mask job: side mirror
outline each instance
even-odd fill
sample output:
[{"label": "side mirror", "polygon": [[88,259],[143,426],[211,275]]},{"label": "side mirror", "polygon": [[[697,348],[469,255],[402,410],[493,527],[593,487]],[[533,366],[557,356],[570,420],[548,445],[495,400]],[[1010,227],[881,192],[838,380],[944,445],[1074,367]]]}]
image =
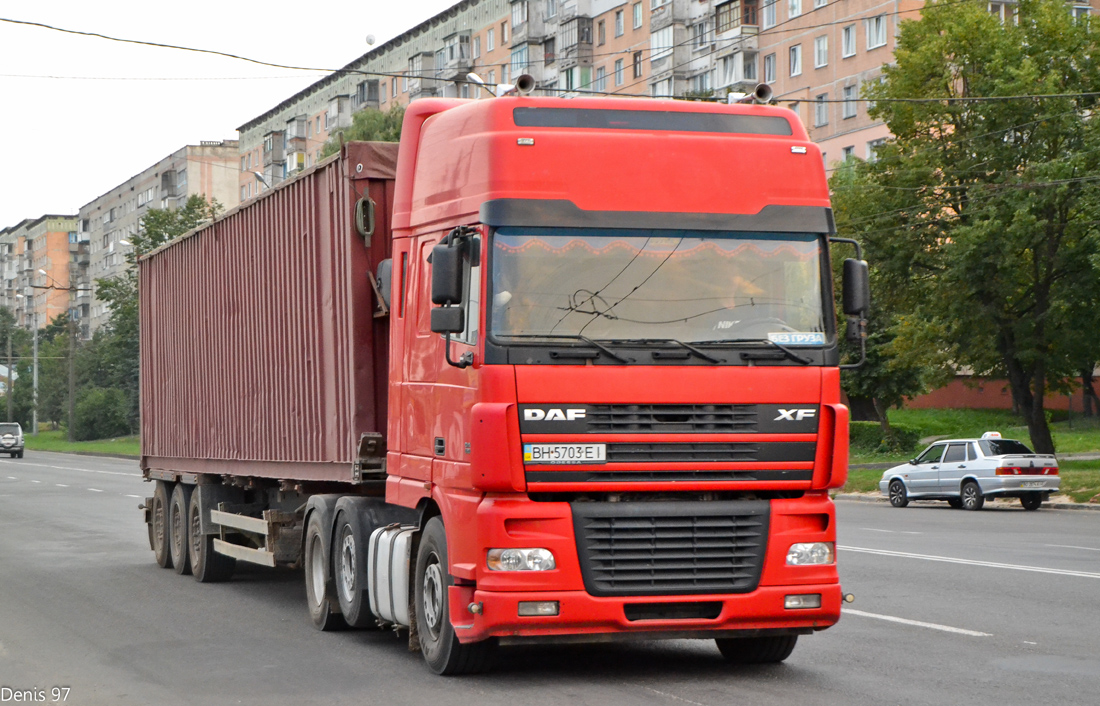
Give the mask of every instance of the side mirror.
[{"label": "side mirror", "polygon": [[432,309],[430,313],[430,328],[433,333],[450,334],[454,334],[461,333],[464,329],[465,318],[463,306],[449,306],[447,307],[437,307]]},{"label": "side mirror", "polygon": [[916,465],[917,462],[915,458],[914,459],[910,459],[908,462],[908,464],[912,465]]},{"label": "side mirror", "polygon": [[[446,305],[461,304],[463,297],[463,271],[462,262],[463,246],[439,244],[433,247],[431,255],[432,277],[431,297],[434,305]],[[434,309],[433,312],[433,331],[435,331],[434,324]]]},{"label": "side mirror", "polygon": [[870,307],[870,298],[868,265],[866,261],[849,258],[843,262],[843,310],[846,315],[855,316],[864,316]]}]

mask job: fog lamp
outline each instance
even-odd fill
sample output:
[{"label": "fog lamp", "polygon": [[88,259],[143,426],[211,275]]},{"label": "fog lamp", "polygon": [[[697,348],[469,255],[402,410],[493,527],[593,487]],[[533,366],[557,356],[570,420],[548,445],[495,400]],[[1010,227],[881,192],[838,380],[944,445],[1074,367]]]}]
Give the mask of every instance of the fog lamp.
[{"label": "fog lamp", "polygon": [[518,603],[518,616],[523,617],[546,616],[555,616],[559,615],[559,601],[522,601]]},{"label": "fog lamp", "polygon": [[801,595],[789,595],[785,596],[784,605],[785,609],[816,609],[820,608],[822,603],[820,594],[803,594]]}]

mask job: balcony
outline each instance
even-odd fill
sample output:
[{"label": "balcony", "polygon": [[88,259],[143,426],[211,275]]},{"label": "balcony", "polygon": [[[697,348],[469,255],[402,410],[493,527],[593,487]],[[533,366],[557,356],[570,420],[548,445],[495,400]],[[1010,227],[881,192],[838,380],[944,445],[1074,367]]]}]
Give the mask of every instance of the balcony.
[{"label": "balcony", "polygon": [[662,5],[652,8],[650,18],[650,31],[654,32],[672,24],[681,24],[689,21],[689,0],[667,0]]},{"label": "balcony", "polygon": [[283,131],[274,131],[266,134],[264,139],[263,158],[263,166],[266,167],[273,164],[281,164],[284,160],[283,135]]},{"label": "balcony", "polygon": [[556,44],[557,46],[556,59],[559,71],[564,71],[577,66],[591,66],[593,52],[592,35],[592,18],[577,16],[562,22]]}]

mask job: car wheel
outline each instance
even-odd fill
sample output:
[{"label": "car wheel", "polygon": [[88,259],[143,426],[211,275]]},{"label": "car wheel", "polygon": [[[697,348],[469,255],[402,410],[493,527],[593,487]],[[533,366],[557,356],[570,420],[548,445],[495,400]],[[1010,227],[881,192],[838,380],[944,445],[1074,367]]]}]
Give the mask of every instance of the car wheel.
[{"label": "car wheel", "polygon": [[169,499],[173,490],[165,481],[157,480],[150,511],[151,515],[151,525],[154,555],[157,564],[163,568],[172,568],[172,562],[169,547],[169,527],[168,523],[169,509]]},{"label": "car wheel", "polygon": [[798,639],[797,635],[782,635],[778,636],[752,637],[748,638],[716,638],[715,642],[726,661],[735,664],[755,664],[778,663],[784,661],[792,652]]},{"label": "car wheel", "polygon": [[314,512],[310,517],[305,536],[303,563],[307,601],[312,623],[319,630],[328,632],[345,628],[347,624],[339,610],[333,584],[330,557],[325,544],[325,534],[319,513]]},{"label": "car wheel", "polygon": [[1043,501],[1042,495],[1039,493],[1030,493],[1020,497],[1021,504],[1026,511],[1033,511],[1039,509]]},{"label": "car wheel", "polygon": [[947,501],[950,507],[956,509],[961,509],[963,506],[963,501],[959,498],[949,498]]},{"label": "car wheel", "polygon": [[974,481],[968,481],[963,484],[961,491],[961,501],[964,509],[974,511],[981,510],[985,501],[984,497],[978,484]]},{"label": "car wheel", "polygon": [[192,494],[188,509],[187,521],[189,528],[188,536],[189,542],[189,559],[194,578],[201,583],[209,583],[227,581],[235,571],[236,560],[232,557],[219,554],[213,549],[214,535],[203,535],[202,529],[200,499],[200,493],[197,488]]},{"label": "car wheel", "polygon": [[890,503],[893,507],[899,508],[903,508],[907,506],[909,501],[907,496],[907,492],[904,484],[900,479],[895,479],[890,482],[888,490]]}]

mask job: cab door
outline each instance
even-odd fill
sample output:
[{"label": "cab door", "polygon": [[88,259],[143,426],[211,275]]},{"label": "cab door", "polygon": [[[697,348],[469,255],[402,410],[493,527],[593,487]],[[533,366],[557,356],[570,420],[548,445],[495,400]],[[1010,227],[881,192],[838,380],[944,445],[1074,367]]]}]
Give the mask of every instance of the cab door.
[{"label": "cab door", "polygon": [[967,451],[967,445],[964,441],[959,443],[950,443],[947,448],[939,465],[939,480],[936,492],[947,494],[958,494],[961,487],[961,480],[967,471],[968,466]]},{"label": "cab door", "polygon": [[917,458],[913,467],[909,472],[909,495],[921,495],[934,493],[938,491],[940,462],[946,448],[946,444],[935,444]]}]

